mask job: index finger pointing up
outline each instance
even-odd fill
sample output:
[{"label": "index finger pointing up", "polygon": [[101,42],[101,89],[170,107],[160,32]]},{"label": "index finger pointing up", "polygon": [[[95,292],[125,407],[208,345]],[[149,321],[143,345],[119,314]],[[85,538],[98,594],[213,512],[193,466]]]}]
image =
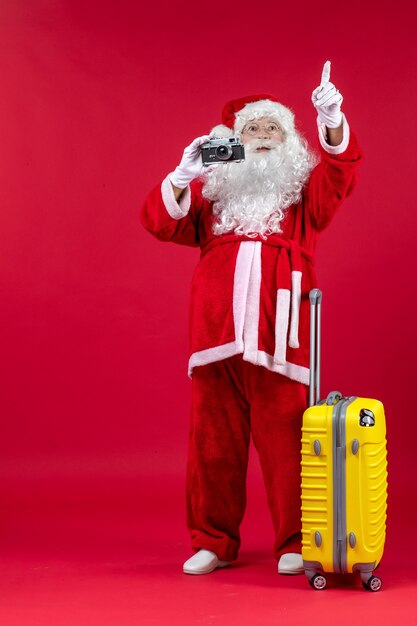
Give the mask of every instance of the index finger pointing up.
[{"label": "index finger pointing up", "polygon": [[330,78],[330,74],[331,62],[327,60],[324,64],[322,72],[321,81],[321,85],[323,85],[329,82]]}]

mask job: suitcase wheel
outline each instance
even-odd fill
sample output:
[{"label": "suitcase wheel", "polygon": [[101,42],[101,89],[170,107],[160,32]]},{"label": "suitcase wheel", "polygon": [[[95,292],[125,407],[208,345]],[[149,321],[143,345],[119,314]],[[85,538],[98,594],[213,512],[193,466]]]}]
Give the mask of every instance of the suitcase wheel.
[{"label": "suitcase wheel", "polygon": [[367,582],[362,582],[363,587],[368,590],[374,592],[376,592],[380,590],[382,586],[382,581],[379,577],[375,576],[371,576],[368,580]]},{"label": "suitcase wheel", "polygon": [[310,584],[314,589],[319,590],[324,590],[327,585],[327,580],[324,576],[320,574],[316,574],[309,580]]}]

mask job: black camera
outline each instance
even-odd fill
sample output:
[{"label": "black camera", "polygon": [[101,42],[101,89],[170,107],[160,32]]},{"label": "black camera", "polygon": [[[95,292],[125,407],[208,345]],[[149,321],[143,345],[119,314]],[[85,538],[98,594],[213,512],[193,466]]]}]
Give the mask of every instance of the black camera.
[{"label": "black camera", "polygon": [[225,138],[223,139],[211,139],[206,143],[201,146],[201,150],[203,165],[207,166],[215,163],[242,162],[245,158],[244,146],[235,138]]}]

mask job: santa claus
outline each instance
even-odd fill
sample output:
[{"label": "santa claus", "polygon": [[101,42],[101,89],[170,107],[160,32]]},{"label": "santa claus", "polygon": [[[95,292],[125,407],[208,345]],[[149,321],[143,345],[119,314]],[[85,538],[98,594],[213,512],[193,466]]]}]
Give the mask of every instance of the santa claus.
[{"label": "santa claus", "polygon": [[[187,519],[194,555],[182,565],[186,574],[206,574],[237,559],[240,542],[240,526],[246,505],[246,480],[249,440],[251,435],[259,456],[275,533],[274,553],[280,574],[302,574],[300,503],[300,436],[302,415],[306,407],[309,376],[309,291],[317,286],[314,268],[314,253],[318,233],[328,225],[341,202],[352,190],[361,153],[341,108],[343,97],[330,81],[330,62],[325,62],[320,85],[313,91],[312,100],[317,111],[320,159],[316,157],[295,128],[293,113],[267,93],[229,101],[223,109],[222,125],[191,143],[185,150],[180,165],[148,195],[140,217],[145,228],[160,240],[201,247],[201,257],[194,274],[191,289],[189,373],[192,379],[192,402],[187,475]],[[206,168],[202,164],[201,147],[209,138],[238,137],[245,146],[246,161],[224,163]]]}]

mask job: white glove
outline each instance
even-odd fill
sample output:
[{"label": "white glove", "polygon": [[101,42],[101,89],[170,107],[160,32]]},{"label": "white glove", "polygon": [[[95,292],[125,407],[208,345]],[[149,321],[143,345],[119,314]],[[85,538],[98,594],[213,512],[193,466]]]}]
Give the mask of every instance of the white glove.
[{"label": "white glove", "polygon": [[312,101],[318,113],[319,121],[324,124],[329,128],[336,128],[340,126],[342,122],[341,106],[343,97],[333,84],[329,81],[330,77],[330,71],[331,61],[326,61],[323,68],[320,86],[315,89],[312,94]]},{"label": "white glove", "polygon": [[203,144],[209,141],[210,137],[208,134],[195,139],[184,151],[183,156],[180,163],[170,177],[172,184],[176,187],[183,189],[189,185],[191,181],[200,176],[205,168],[203,166],[200,147]]}]

